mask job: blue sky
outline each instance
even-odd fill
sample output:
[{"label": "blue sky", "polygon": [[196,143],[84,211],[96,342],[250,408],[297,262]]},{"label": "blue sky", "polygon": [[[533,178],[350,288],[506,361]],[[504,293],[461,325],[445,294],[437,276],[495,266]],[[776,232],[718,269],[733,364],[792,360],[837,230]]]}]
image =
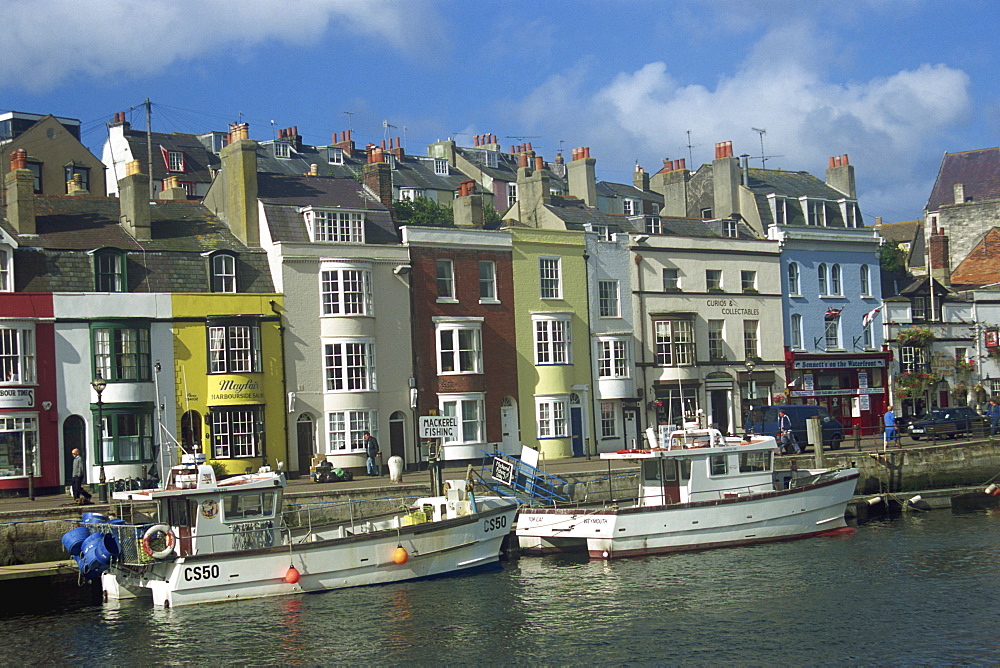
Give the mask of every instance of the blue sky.
[{"label": "blue sky", "polygon": [[126,110],[134,124],[144,127],[143,99],[152,100],[154,131],[200,132],[225,129],[230,121],[248,121],[253,139],[270,139],[278,129],[296,125],[307,143],[325,145],[333,133],[351,127],[359,144],[400,135],[408,152],[425,154],[427,143],[449,137],[471,146],[473,134],[498,134],[504,147],[527,140],[547,159],[578,146],[590,146],[601,179],[629,183],[636,162],[653,174],[665,160],[690,156],[695,166],[712,160],[715,142],[732,140],[735,154],[761,155],[760,135],[751,128],[763,128],[767,167],[807,171],[823,178],[829,156],[848,153],[856,171],[860,202],[867,224],[880,215],[888,222],[920,218],[943,153],[996,146],[1000,120],[996,26],[1000,24],[1000,2],[989,0],[840,0],[836,2],[800,0],[458,1],[400,0],[198,0],[6,0],[0,47],[0,109],[70,116],[84,122],[84,141],[97,155],[113,113]]}]

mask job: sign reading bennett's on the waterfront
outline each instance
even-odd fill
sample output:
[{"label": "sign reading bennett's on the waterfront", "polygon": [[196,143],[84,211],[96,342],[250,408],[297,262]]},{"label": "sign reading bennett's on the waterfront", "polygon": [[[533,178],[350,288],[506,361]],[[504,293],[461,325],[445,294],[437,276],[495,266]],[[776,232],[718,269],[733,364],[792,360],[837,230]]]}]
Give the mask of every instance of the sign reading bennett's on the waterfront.
[{"label": "sign reading bennett's on the waterfront", "polygon": [[457,417],[453,416],[420,416],[419,421],[419,438],[444,438],[448,440],[457,440]]}]

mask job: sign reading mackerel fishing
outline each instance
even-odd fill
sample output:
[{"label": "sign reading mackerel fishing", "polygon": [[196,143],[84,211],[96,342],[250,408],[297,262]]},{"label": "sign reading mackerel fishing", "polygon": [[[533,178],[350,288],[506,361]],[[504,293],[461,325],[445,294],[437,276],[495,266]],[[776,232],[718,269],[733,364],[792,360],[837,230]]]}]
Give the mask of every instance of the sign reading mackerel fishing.
[{"label": "sign reading mackerel fishing", "polygon": [[722,315],[730,315],[759,316],[760,312],[758,308],[751,308],[739,307],[736,300],[726,299],[708,299],[705,304],[709,307],[720,307]]},{"label": "sign reading mackerel fishing", "polygon": [[420,416],[419,421],[419,438],[444,438],[448,440],[457,440],[457,417],[453,416]]},{"label": "sign reading mackerel fishing", "polygon": [[209,401],[219,404],[239,404],[251,402],[258,403],[264,401],[264,396],[261,383],[256,380],[241,376],[211,376],[208,380]]}]

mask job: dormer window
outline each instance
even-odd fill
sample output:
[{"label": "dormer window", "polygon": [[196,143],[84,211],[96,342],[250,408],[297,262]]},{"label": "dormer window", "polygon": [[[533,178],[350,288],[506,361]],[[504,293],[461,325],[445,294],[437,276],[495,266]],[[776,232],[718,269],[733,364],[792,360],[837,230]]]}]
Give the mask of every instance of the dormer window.
[{"label": "dormer window", "polygon": [[336,211],[310,208],[303,210],[304,217],[311,240],[315,242],[365,243],[364,228],[364,216],[361,212]]},{"label": "dormer window", "polygon": [[287,159],[291,157],[291,151],[290,144],[286,142],[274,142],[273,147],[275,158]]},{"label": "dormer window", "polygon": [[211,291],[214,293],[234,293],[237,291],[236,270],[236,257],[229,253],[222,252],[214,254],[210,258],[211,284]]},{"label": "dormer window", "polygon": [[410,188],[402,188],[399,192],[399,199],[403,201],[415,201],[419,197],[423,196],[423,191],[418,189]]},{"label": "dormer window", "polygon": [[116,249],[105,249],[94,253],[95,291],[100,292],[125,292],[127,286],[125,269],[126,265],[125,253]]},{"label": "dormer window", "polygon": [[497,168],[498,164],[498,156],[496,151],[487,150],[485,153],[485,162],[487,167],[493,168]]},{"label": "dormer window", "polygon": [[434,174],[439,175],[445,176],[449,175],[448,162],[446,159],[436,158],[434,160]]},{"label": "dormer window", "polygon": [[660,216],[645,216],[645,232],[649,234],[662,234],[663,232],[662,222]]},{"label": "dormer window", "polygon": [[[70,163],[64,166],[64,181],[68,183],[68,182],[72,181],[75,175],[79,175],[80,179],[80,187],[84,190],[89,191],[90,187],[89,178],[90,174],[90,170],[88,167],[78,166],[73,163]],[[67,187],[67,193],[68,191],[68,184]]]},{"label": "dormer window", "polygon": [[11,253],[7,247],[0,246],[0,292],[5,292],[12,291],[12,287],[10,281],[11,272],[10,267],[10,263]]},{"label": "dormer window", "polygon": [[328,163],[334,165],[344,165],[344,148],[332,146],[327,148],[328,159]]},{"label": "dormer window", "polygon": [[730,219],[724,220],[724,235],[727,237],[733,238],[737,237],[738,233],[738,226],[737,221]]},{"label": "dormer window", "polygon": [[185,160],[185,154],[180,151],[174,151],[165,149],[161,149],[162,151],[167,171],[178,173],[182,173],[186,171]]},{"label": "dormer window", "polygon": [[391,153],[387,153],[386,156],[390,169],[396,169],[398,165],[397,157]]},{"label": "dormer window", "polygon": [[633,199],[624,199],[623,202],[623,214],[629,216],[637,214],[638,202]]}]

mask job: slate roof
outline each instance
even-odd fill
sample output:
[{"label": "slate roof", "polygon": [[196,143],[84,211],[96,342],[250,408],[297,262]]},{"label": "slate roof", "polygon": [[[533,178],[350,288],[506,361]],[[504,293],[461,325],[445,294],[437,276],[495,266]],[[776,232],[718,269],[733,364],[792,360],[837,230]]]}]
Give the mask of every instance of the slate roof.
[{"label": "slate roof", "polygon": [[954,270],[951,275],[951,282],[953,286],[982,286],[1000,282],[1000,227],[992,227]]},{"label": "slate roof", "polygon": [[[219,169],[220,161],[218,156],[207,150],[197,135],[182,133],[161,133],[153,132],[150,136],[153,147],[152,158],[152,171],[150,175],[153,180],[162,180],[169,176],[178,176],[180,180],[198,183],[211,183],[213,171]],[[147,154],[146,132],[138,130],[126,129],[123,135],[128,142],[134,159],[145,165]],[[185,172],[168,172],[162,150],[183,152],[185,157]]]},{"label": "slate roof", "polygon": [[339,208],[365,212],[365,232],[366,244],[386,244],[399,243],[400,237],[389,211],[368,189],[354,179],[321,177],[289,176],[262,172],[258,177],[258,198],[263,205],[272,240],[305,243],[309,241],[304,219],[299,209],[303,207]]},{"label": "slate roof", "polygon": [[[747,168],[747,187],[754,195],[762,224],[765,229],[774,224],[774,220],[767,195],[773,194],[794,200],[803,197],[835,201],[843,199],[847,196],[806,171],[790,171],[756,168]],[[789,225],[805,225],[804,214],[799,207],[789,206],[787,220]],[[829,221],[828,226],[845,226],[839,212],[834,212],[835,220]]]},{"label": "slate roof", "polygon": [[[497,151],[491,151],[497,155],[497,167],[491,167],[487,165],[486,158],[487,149],[455,146],[455,151],[491,178],[507,182],[516,182],[519,165],[519,155]],[[565,176],[567,167],[564,163],[561,167],[552,162],[546,162],[545,165],[550,177],[551,186],[568,193],[568,184]],[[534,169],[533,161],[530,166]]]},{"label": "slate roof", "polygon": [[584,230],[591,226],[601,226],[608,227],[611,232],[635,231],[628,218],[622,215],[605,213],[595,208],[587,206],[583,201],[574,197],[552,196],[550,202],[544,205],[546,209],[552,213],[564,222],[567,230]]},{"label": "slate roof", "polygon": [[909,244],[907,266],[913,268],[920,268],[926,266],[925,254],[924,224],[923,220],[917,220],[892,223],[884,223],[876,228],[879,234],[886,240],[900,244]]},{"label": "slate roof", "polygon": [[307,174],[313,164],[317,164],[319,175],[336,178],[352,178],[359,173],[364,160],[364,152],[355,151],[351,157],[344,156],[344,164],[338,165],[330,164],[326,146],[319,147],[287,141],[290,150],[288,159],[275,157],[274,141],[264,141],[257,144],[257,171],[262,172],[299,176]]},{"label": "slate roof", "polygon": [[108,247],[125,251],[127,264],[128,292],[210,292],[210,278],[205,253],[222,250],[234,252],[238,259],[238,285],[240,292],[274,292],[264,250],[247,248],[219,219],[198,202],[180,201],[159,201],[151,205],[151,240],[138,242],[119,225],[120,207],[118,198],[93,197],[37,196],[35,202],[37,235],[18,235],[6,220],[0,221],[0,225],[18,241],[20,247],[15,252],[15,290],[21,291],[56,292],[94,290],[94,259],[88,251]]},{"label": "slate roof", "polygon": [[942,161],[925,210],[936,211],[945,205],[954,204],[954,184],[963,183],[965,197],[974,201],[980,201],[1000,199],[1000,148],[989,148],[956,153],[946,153]]},{"label": "slate roof", "polygon": [[395,168],[391,170],[391,174],[393,186],[399,188],[410,188],[454,192],[458,190],[460,183],[470,178],[453,167],[449,168],[449,175],[439,175],[434,172],[434,158],[404,156],[402,161],[397,160]]},{"label": "slate roof", "polygon": [[644,191],[630,184],[625,184],[603,181],[599,181],[596,185],[598,195],[608,197],[617,197],[643,200],[653,202],[657,204],[662,208],[664,201],[663,195],[652,191]]}]

